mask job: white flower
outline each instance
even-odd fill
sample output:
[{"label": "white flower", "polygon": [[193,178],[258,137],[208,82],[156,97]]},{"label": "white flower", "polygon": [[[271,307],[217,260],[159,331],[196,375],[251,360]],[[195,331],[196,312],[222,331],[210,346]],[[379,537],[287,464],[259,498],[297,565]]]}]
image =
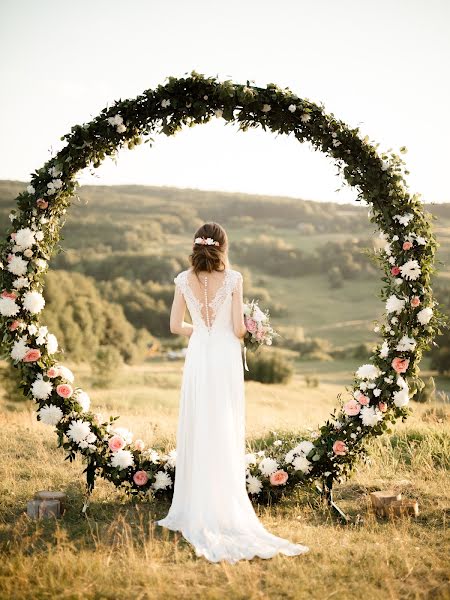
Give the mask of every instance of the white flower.
[{"label": "white flower", "polygon": [[256,453],[259,456],[264,456],[265,454],[265,450],[261,450]]},{"label": "white flower", "polygon": [[131,444],[132,440],[133,440],[133,432],[132,432],[128,429],[124,427],[113,427],[113,432],[118,435],[124,440],[126,444]]},{"label": "white flower", "polygon": [[261,111],[265,113],[270,111],[271,109],[271,105],[267,104],[264,104],[261,110]]},{"label": "white flower", "polygon": [[35,399],[42,400],[48,398],[52,391],[53,387],[52,383],[49,381],[44,381],[43,377],[38,377],[33,383],[31,387],[32,393]]},{"label": "white flower", "polygon": [[116,115],[107,119],[108,123],[115,126],[118,126],[123,124],[123,119],[121,115],[120,114],[116,114]]},{"label": "white flower", "polygon": [[58,177],[62,172],[58,167],[54,166],[48,169],[48,173],[53,177]]},{"label": "white flower", "polygon": [[21,256],[13,255],[9,263],[6,269],[15,275],[20,276],[24,276],[27,270],[28,261],[25,261]]},{"label": "white flower", "polygon": [[121,133],[125,132],[127,128],[126,127],[124,124],[120,124],[122,125],[118,125],[116,129],[117,131],[117,132]]},{"label": "white flower", "polygon": [[20,308],[16,303],[14,299],[7,297],[0,297],[0,314],[6,317],[15,316],[19,312]]},{"label": "white flower", "polygon": [[381,163],[382,161],[381,168],[384,172],[385,171],[389,168],[389,164],[388,161],[382,160]]},{"label": "white flower", "polygon": [[382,390],[378,388],[374,388],[373,390],[373,394],[375,397],[379,397],[381,393]]},{"label": "white flower", "polygon": [[270,475],[278,469],[278,464],[276,460],[272,458],[268,457],[264,458],[259,464],[259,468],[262,474],[268,476]]},{"label": "white flower", "polygon": [[384,249],[385,253],[389,256],[391,256],[392,252],[391,245],[392,244],[388,243],[384,246]]},{"label": "white flower", "polygon": [[417,313],[417,320],[423,325],[424,325],[428,324],[433,314],[433,309],[429,307],[426,307]]},{"label": "white flower", "polygon": [[308,473],[311,469],[311,462],[302,454],[298,456],[292,461],[292,464],[295,470],[299,470],[303,472],[304,473]]},{"label": "white flower", "polygon": [[30,228],[26,227],[21,229],[16,232],[15,241],[14,239],[16,245],[22,248],[31,248],[35,243],[35,239],[34,232]]},{"label": "white flower", "polygon": [[44,239],[44,235],[43,231],[40,230],[35,232],[35,239],[38,241],[42,241],[43,237]]},{"label": "white flower", "polygon": [[47,265],[47,262],[43,259],[39,258],[35,258],[34,261],[35,263],[38,267],[41,270],[45,269]]},{"label": "white flower", "polygon": [[290,106],[289,104],[288,110],[292,113],[294,113],[295,112],[297,107],[296,106],[295,104],[291,104]]},{"label": "white flower", "polygon": [[29,194],[33,194],[35,193],[35,189],[31,184],[29,185],[28,185],[26,189],[28,193]]},{"label": "white flower", "polygon": [[256,476],[250,475],[247,479],[247,491],[251,494],[257,494],[261,491],[262,487],[262,483]]},{"label": "white flower", "polygon": [[398,314],[404,309],[405,303],[405,299],[401,299],[399,298],[395,295],[391,295],[386,301],[386,311],[389,313],[394,312]]},{"label": "white flower", "polygon": [[377,366],[370,364],[362,364],[356,372],[356,376],[361,379],[375,379],[380,374],[380,370]]},{"label": "white flower", "polygon": [[380,349],[380,351],[379,353],[382,358],[386,358],[388,356],[390,349],[388,344],[386,340],[385,339]]},{"label": "white flower", "polygon": [[288,451],[288,452],[285,456],[285,462],[287,463],[291,463],[296,455],[294,449],[292,449]]},{"label": "white flower", "polygon": [[247,453],[245,456],[245,462],[246,466],[251,465],[253,465],[257,463],[257,461],[256,457],[254,453]]},{"label": "white flower", "polygon": [[363,425],[369,426],[373,426],[383,419],[383,413],[379,409],[372,406],[363,406],[360,412],[359,416],[362,420]]},{"label": "white flower", "polygon": [[43,296],[40,292],[34,291],[27,291],[22,298],[23,307],[28,311],[34,314],[38,313],[44,308],[45,304],[45,300]]},{"label": "white flower", "polygon": [[29,287],[30,283],[28,279],[25,277],[19,277],[15,279],[13,283],[13,287],[17,289],[21,289],[25,287]]},{"label": "white flower", "polygon": [[172,468],[175,468],[176,464],[176,456],[177,454],[176,449],[174,449],[164,456],[167,465]]},{"label": "white flower", "polygon": [[110,462],[111,466],[116,467],[120,469],[125,469],[134,465],[134,458],[131,451],[122,449],[113,453]]},{"label": "white flower", "polygon": [[156,450],[152,449],[146,449],[148,450],[144,450],[142,454],[145,456],[149,458],[150,462],[157,464],[160,458],[159,454]]},{"label": "white flower", "polygon": [[30,348],[30,347],[26,345],[26,343],[24,339],[19,339],[19,340],[14,341],[13,346],[10,354],[14,361],[21,360],[22,360],[26,353]]},{"label": "white flower", "polygon": [[301,442],[293,449],[296,454],[301,454],[302,452],[305,456],[309,454],[313,448],[315,448],[314,444],[310,441],[308,440],[304,440]]},{"label": "white flower", "polygon": [[223,110],[221,109],[216,109],[214,112],[214,113],[217,118],[221,118],[223,115]]},{"label": "white flower", "polygon": [[33,335],[37,333],[38,329],[36,325],[33,323],[28,326],[28,330],[29,334]]},{"label": "white flower", "polygon": [[91,433],[90,424],[89,422],[81,420],[82,419],[77,419],[72,421],[67,432],[67,436],[75,442],[77,443],[83,440]]},{"label": "white flower", "polygon": [[57,339],[55,335],[51,333],[50,332],[47,336],[47,342],[46,346],[48,354],[54,354],[58,349],[58,343]]},{"label": "white flower", "polygon": [[416,280],[419,276],[421,272],[420,266],[417,260],[414,259],[407,262],[400,266],[401,275],[406,278],[412,280]]},{"label": "white flower", "polygon": [[396,347],[396,350],[401,351],[413,351],[416,346],[416,342],[414,338],[411,338],[405,335],[399,340],[399,341]]},{"label": "white flower", "polygon": [[408,225],[409,221],[415,216],[411,213],[407,213],[403,215],[396,214],[398,215],[394,215],[393,219],[395,219],[401,224],[405,226]]},{"label": "white flower", "polygon": [[396,262],[396,258],[395,260],[394,256],[389,256],[388,261],[389,264],[394,265]]},{"label": "white flower", "polygon": [[71,383],[75,382],[74,381],[74,375],[72,371],[67,367],[63,365],[57,365],[58,373],[59,371],[59,376],[65,379]]},{"label": "white flower", "polygon": [[416,240],[417,244],[422,245],[426,245],[426,243],[427,243],[425,238],[421,236],[417,236],[416,234]]},{"label": "white flower", "polygon": [[272,443],[274,444],[272,445],[279,446],[283,444],[282,440],[276,440]]},{"label": "white flower", "polygon": [[255,306],[254,311],[252,318],[257,322],[261,322],[267,320],[267,315],[257,306]]},{"label": "white flower", "polygon": [[152,485],[152,487],[156,490],[161,489],[165,489],[166,487],[170,487],[172,484],[172,480],[169,474],[165,471],[158,471],[155,475],[155,480]]},{"label": "white flower", "polygon": [[63,183],[61,179],[55,179],[50,182],[47,185],[48,190],[47,193],[49,195],[55,194],[59,188],[60,189],[62,187]]},{"label": "white flower", "polygon": [[171,103],[170,99],[163,99],[161,102],[161,106],[164,108],[169,107]]},{"label": "white flower", "polygon": [[402,407],[408,404],[409,402],[409,390],[406,386],[393,393],[394,404],[398,407]]},{"label": "white flower", "polygon": [[45,424],[49,425],[54,426],[62,419],[63,415],[63,411],[58,407],[52,404],[46,405],[39,409],[38,413],[40,421]]},{"label": "white flower", "polygon": [[311,119],[311,115],[308,113],[303,113],[301,116],[301,121],[305,123],[306,122],[307,122]]},{"label": "white flower", "polygon": [[78,392],[76,396],[76,400],[81,407],[83,412],[87,412],[89,410],[91,401],[89,396],[86,392],[82,390]]}]

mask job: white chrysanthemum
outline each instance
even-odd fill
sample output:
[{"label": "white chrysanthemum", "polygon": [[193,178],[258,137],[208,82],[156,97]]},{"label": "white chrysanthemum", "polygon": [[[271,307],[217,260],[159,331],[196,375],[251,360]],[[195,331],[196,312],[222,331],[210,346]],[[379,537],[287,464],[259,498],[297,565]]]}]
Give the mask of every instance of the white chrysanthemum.
[{"label": "white chrysanthemum", "polygon": [[38,413],[40,421],[45,424],[49,425],[54,426],[62,419],[63,415],[63,411],[58,407],[52,404],[46,405],[39,409]]},{"label": "white chrysanthemum", "polygon": [[13,344],[13,346],[10,354],[13,359],[13,360],[17,361],[18,360],[22,360],[26,353],[30,348],[31,347],[27,346],[25,341],[21,339],[20,340],[16,340]]},{"label": "white chrysanthemum", "polygon": [[295,458],[292,462],[292,464],[295,470],[299,470],[303,472],[304,473],[308,473],[311,469],[312,467],[310,461],[302,454],[300,455],[295,457]]},{"label": "white chrysanthemum", "polygon": [[50,332],[47,336],[47,342],[46,346],[47,348],[47,352],[50,354],[54,354],[58,349],[58,343],[57,339],[55,335],[51,333]]},{"label": "white chrysanthemum", "polygon": [[383,419],[383,413],[379,409],[372,406],[363,406],[360,412],[359,416],[362,420],[362,424],[368,426],[373,426]]},{"label": "white chrysanthemum", "polygon": [[31,313],[36,314],[40,312],[44,308],[45,304],[45,300],[43,296],[40,292],[36,291],[26,291],[22,298],[23,307]]},{"label": "white chrysanthemum", "polygon": [[117,467],[121,469],[125,469],[134,465],[134,458],[132,453],[128,450],[121,449],[113,453],[111,459],[110,463],[113,467]]},{"label": "white chrysanthemum", "polygon": [[315,446],[314,445],[311,441],[307,440],[304,440],[301,442],[293,449],[295,453],[300,454],[308,455]]},{"label": "white chrysanthemum", "polygon": [[151,462],[155,464],[159,462],[160,457],[159,453],[155,450],[151,448],[151,449],[144,450],[142,454],[146,457],[148,457],[150,461]]},{"label": "white chrysanthemum", "polygon": [[171,486],[172,484],[172,480],[170,476],[167,472],[163,471],[158,471],[155,475],[155,480],[152,485],[153,489],[157,490],[160,489],[164,489]]},{"label": "white chrysanthemum", "polygon": [[35,235],[33,231],[28,227],[20,229],[16,233],[15,240],[15,244],[23,249],[27,248],[31,248],[35,242]]},{"label": "white chrysanthemum", "polygon": [[43,259],[39,258],[35,258],[34,261],[36,265],[40,270],[44,270],[47,266],[47,261],[46,261]]},{"label": "white chrysanthemum", "polygon": [[262,474],[268,476],[270,475],[277,470],[279,466],[276,460],[272,458],[268,457],[264,458],[259,464],[259,468]]},{"label": "white chrysanthemum", "polygon": [[71,383],[73,383],[75,378],[73,372],[67,367],[63,365],[57,365],[57,368],[59,372],[59,374],[62,378]]},{"label": "white chrysanthemum", "polygon": [[161,106],[164,108],[169,107],[171,103],[170,99],[163,99],[161,102]]},{"label": "white chrysanthemum", "polygon": [[393,398],[394,404],[398,407],[402,407],[408,404],[409,402],[409,390],[407,386],[403,387],[399,390],[395,392],[394,391]]},{"label": "white chrysanthemum", "polygon": [[395,295],[391,295],[386,301],[386,310],[389,314],[390,313],[394,312],[398,314],[399,313],[404,309],[406,300],[404,299],[399,298]]},{"label": "white chrysanthemum", "polygon": [[87,442],[90,444],[92,444],[96,442],[97,441],[97,437],[95,433],[91,431],[86,438],[86,442]]},{"label": "white chrysanthemum", "polygon": [[77,443],[84,439],[88,436],[91,431],[89,422],[79,419],[71,422],[71,423],[67,432],[67,436],[75,442]]},{"label": "white chrysanthemum", "polygon": [[363,364],[357,369],[356,374],[357,378],[364,379],[368,379],[372,380],[379,376],[380,372],[379,368],[375,365],[369,364]]},{"label": "white chrysanthemum", "polygon": [[426,245],[426,243],[427,243],[425,238],[421,236],[417,236],[416,234],[416,240],[417,244],[422,245]]},{"label": "white chrysanthemum", "polygon": [[257,461],[256,457],[254,453],[247,453],[245,456],[245,462],[246,466],[251,465],[253,465],[257,463]]},{"label": "white chrysanthemum", "polygon": [[7,297],[0,297],[0,314],[3,316],[8,317],[16,315],[20,309],[16,303],[14,299]]},{"label": "white chrysanthemum", "polygon": [[288,110],[293,113],[296,111],[297,107],[295,104],[291,104],[290,106],[289,104]]},{"label": "white chrysanthemum", "polygon": [[44,238],[44,232],[41,230],[39,230],[35,232],[35,239],[38,241],[42,241]]},{"label": "white chrysanthemum", "polygon": [[19,277],[15,279],[13,283],[13,287],[17,289],[21,289],[25,287],[29,287],[30,283],[29,279],[28,279],[25,277]]},{"label": "white chrysanthemum", "polygon": [[373,390],[373,394],[375,397],[379,397],[381,394],[382,390],[379,388],[374,388]]},{"label": "white chrysanthemum", "polygon": [[37,324],[31,323],[32,324],[28,325],[28,330],[29,334],[34,335],[37,333],[38,329],[36,325]]},{"label": "white chrysanthemum", "polygon": [[176,458],[177,452],[176,454],[176,449],[174,449],[164,456],[167,465],[172,468],[175,468],[176,464]]},{"label": "white chrysanthemum", "polygon": [[109,118],[107,120],[109,124],[114,125],[120,125],[123,123],[123,119],[121,115],[119,114],[117,114],[112,117],[107,117]]},{"label": "white chrysanthemum", "polygon": [[247,491],[251,494],[257,494],[261,491],[262,487],[262,483],[256,476],[250,475],[249,475],[247,479]]},{"label": "white chrysanthemum", "polygon": [[415,349],[416,345],[416,343],[415,339],[404,335],[399,341],[396,347],[396,350],[401,351],[411,351]]},{"label": "white chrysanthemum", "polygon": [[419,276],[421,272],[420,266],[417,260],[414,259],[407,262],[400,266],[400,271],[402,276],[407,279],[412,280],[416,280]]},{"label": "white chrysanthemum", "polygon": [[50,381],[46,381],[42,378],[38,377],[33,383],[31,387],[32,393],[35,399],[42,400],[48,398],[52,391],[53,387],[52,383]]},{"label": "white chrysanthemum", "polygon": [[411,213],[407,213],[403,215],[396,214],[398,215],[394,215],[393,219],[395,219],[401,224],[405,226],[413,219],[414,215]]},{"label": "white chrysanthemum", "polygon": [[15,275],[20,276],[24,276],[27,270],[28,261],[24,260],[21,256],[13,255],[13,256],[8,264],[7,269],[9,271]]},{"label": "white chrysanthemum", "polygon": [[76,400],[81,407],[83,412],[87,412],[89,410],[90,406],[90,401],[91,403],[90,397],[86,392],[81,390],[80,392],[79,390],[76,396]]},{"label": "white chrysanthemum", "polygon": [[386,358],[388,356],[390,349],[388,344],[386,340],[384,340],[379,352],[379,354],[382,358]]},{"label": "white chrysanthemum", "polygon": [[133,438],[133,434],[131,431],[124,427],[113,427],[113,432],[121,437],[127,443],[125,444],[129,444],[132,442]]},{"label": "white chrysanthemum", "polygon": [[26,189],[29,194],[33,194],[35,193],[35,189],[31,184],[29,185],[28,185]]},{"label": "white chrysanthemum", "polygon": [[388,256],[391,256],[392,254],[392,250],[391,245],[392,244],[388,243],[383,248],[385,252]]},{"label": "white chrysanthemum", "polygon": [[273,444],[273,445],[277,446],[281,446],[283,443],[283,441],[278,439],[274,441]]},{"label": "white chrysanthemum", "polygon": [[424,325],[428,324],[433,314],[433,309],[429,307],[426,307],[417,313],[417,320],[423,325]]},{"label": "white chrysanthemum", "polygon": [[288,452],[285,456],[285,462],[289,464],[289,462],[290,464],[296,455],[294,449],[292,449],[288,451]]}]

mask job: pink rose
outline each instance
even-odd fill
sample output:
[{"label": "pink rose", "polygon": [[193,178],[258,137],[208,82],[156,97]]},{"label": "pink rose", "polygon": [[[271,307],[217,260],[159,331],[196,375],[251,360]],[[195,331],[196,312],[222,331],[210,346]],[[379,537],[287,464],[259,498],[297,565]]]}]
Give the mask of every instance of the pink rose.
[{"label": "pink rose", "polygon": [[264,331],[260,330],[258,330],[255,335],[255,336],[258,341],[262,341],[264,337]]},{"label": "pink rose", "polygon": [[136,484],[140,486],[145,485],[148,481],[148,476],[146,472],[147,471],[139,470],[141,471],[137,471],[133,476],[133,479]]},{"label": "pink rose", "polygon": [[365,405],[369,404],[369,398],[363,394],[360,394],[358,398],[358,400],[361,405]]},{"label": "pink rose", "polygon": [[22,360],[24,362],[33,362],[37,361],[41,357],[41,353],[39,349],[32,348],[27,351]]},{"label": "pink rose", "polygon": [[38,208],[42,209],[46,209],[48,206],[48,201],[42,198],[38,198],[40,199],[37,199],[36,203],[38,207]]},{"label": "pink rose", "polygon": [[409,250],[412,246],[413,244],[409,241],[405,241],[402,246],[403,250]]},{"label": "pink rose", "polygon": [[399,266],[393,266],[391,269],[391,274],[395,276],[401,273]]},{"label": "pink rose", "polygon": [[19,326],[20,325],[20,321],[19,320],[15,320],[10,324],[9,328],[11,332],[12,331],[16,330]]},{"label": "pink rose", "polygon": [[397,357],[392,360],[391,365],[396,372],[399,373],[405,373],[408,368],[410,362],[408,358],[403,358]]},{"label": "pink rose", "polygon": [[123,449],[126,444],[124,439],[119,435],[116,434],[111,437],[108,442],[109,447],[111,451],[115,452],[119,450]]},{"label": "pink rose", "polygon": [[134,446],[136,450],[141,451],[144,449],[145,445],[144,441],[140,439],[138,439],[134,441]]},{"label": "pink rose", "polygon": [[281,485],[285,484],[288,478],[288,475],[286,471],[282,470],[278,470],[276,471],[270,475],[270,483],[273,485]]},{"label": "pink rose", "polygon": [[345,455],[347,451],[347,447],[344,441],[340,440],[336,440],[333,445],[333,452],[337,455]]},{"label": "pink rose", "polygon": [[360,412],[361,408],[360,404],[354,399],[350,399],[344,406],[344,411],[347,415],[351,416],[355,416],[356,415]]},{"label": "pink rose", "polygon": [[245,322],[247,330],[251,333],[252,333],[256,332],[257,328],[257,324],[250,316],[248,319],[247,317]]},{"label": "pink rose", "polygon": [[59,384],[56,388],[57,394],[64,398],[68,398],[72,395],[73,391],[73,389],[71,385],[67,384]]},{"label": "pink rose", "polygon": [[410,303],[412,307],[416,307],[420,305],[421,302],[419,297],[418,296],[415,296],[411,299]]},{"label": "pink rose", "polygon": [[379,410],[382,412],[386,412],[387,408],[387,404],[384,402],[379,402],[378,405]]},{"label": "pink rose", "polygon": [[48,377],[53,378],[57,376],[58,376],[59,372],[58,368],[54,366],[53,366],[49,368],[46,373]]},{"label": "pink rose", "polygon": [[14,254],[10,253],[9,255],[8,253],[7,260],[9,262],[11,262],[14,256]]},{"label": "pink rose", "polygon": [[5,290],[1,293],[1,297],[5,298],[9,298],[14,300],[15,299],[17,298],[17,294],[16,294],[13,292],[9,292],[6,290]]},{"label": "pink rose", "polygon": [[16,238],[16,232],[12,232],[14,233],[11,233],[11,239],[15,240]]}]

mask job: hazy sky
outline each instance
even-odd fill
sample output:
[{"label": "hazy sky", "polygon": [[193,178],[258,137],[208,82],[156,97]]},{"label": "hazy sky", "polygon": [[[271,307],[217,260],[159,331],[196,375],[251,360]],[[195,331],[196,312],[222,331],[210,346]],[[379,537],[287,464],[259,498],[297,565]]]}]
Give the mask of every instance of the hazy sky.
[{"label": "hazy sky", "polygon": [[[448,180],[450,125],[450,90],[448,67],[450,60],[450,0],[290,0],[162,1],[144,0],[0,0],[0,79],[2,86],[0,105],[0,178],[25,180],[63,144],[58,140],[74,124],[88,121],[113,100],[133,97],[163,82],[168,75],[181,76],[193,70],[244,84],[248,78],[260,86],[273,82],[317,103],[323,102],[327,110],[379,143],[379,151],[407,146],[408,183],[412,193],[419,192],[425,202],[450,201]],[[285,195],[309,199],[348,202],[357,196],[355,191],[344,186],[331,159],[292,138],[261,131],[237,132],[237,127],[218,120],[210,124],[189,128],[170,138],[160,135],[151,149],[147,144],[133,151],[123,150],[117,165],[110,161],[97,170],[95,178],[85,171],[81,183],[136,183]]]}]

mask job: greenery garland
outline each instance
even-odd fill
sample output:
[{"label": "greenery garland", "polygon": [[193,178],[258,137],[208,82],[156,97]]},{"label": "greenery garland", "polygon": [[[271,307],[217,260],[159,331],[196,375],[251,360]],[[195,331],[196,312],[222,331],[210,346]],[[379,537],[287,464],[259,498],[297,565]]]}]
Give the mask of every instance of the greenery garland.
[{"label": "greenery garland", "polygon": [[39,314],[44,306],[43,279],[51,256],[62,249],[58,243],[65,213],[78,185],[76,175],[88,166],[98,167],[107,156],[113,157],[121,147],[133,148],[144,140],[151,143],[153,132],[172,136],[183,127],[205,123],[216,117],[238,125],[241,131],[260,126],[273,132],[290,134],[332,157],[346,182],[358,190],[358,200],[370,204],[369,220],[377,225],[386,244],[376,258],[384,272],[381,297],[386,307],[384,324],[374,327],[384,339],[376,347],[368,363],[358,367],[346,402],[338,395],[339,404],[324,425],[307,439],[290,438],[269,440],[261,451],[247,454],[247,490],[256,502],[274,501],[298,485],[322,479],[330,489],[334,480],[344,481],[359,459],[367,460],[367,440],[389,431],[390,423],[410,415],[409,398],[424,385],[418,376],[421,356],[448,321],[436,305],[430,285],[437,243],[432,233],[431,214],[425,212],[417,194],[410,196],[403,175],[403,160],[390,150],[379,155],[376,145],[324,110],[324,106],[296,96],[291,90],[270,83],[265,88],[208,78],[194,71],[186,78],[168,77],[166,83],[131,100],[119,100],[88,123],[74,126],[62,139],[67,145],[32,175],[30,186],[17,197],[18,208],[10,214],[12,226],[0,248],[1,284],[0,311],[3,328],[2,345],[5,357],[21,372],[21,389],[38,404],[38,419],[56,428],[59,443],[68,453],[65,459],[74,460],[78,452],[86,464],[87,488],[91,492],[99,475],[137,498],[172,495],[176,461],[176,449],[162,456],[124,428],[115,428],[113,415],[106,420],[90,410],[89,394],[74,385],[74,374],[58,361],[58,339],[39,323]]}]

